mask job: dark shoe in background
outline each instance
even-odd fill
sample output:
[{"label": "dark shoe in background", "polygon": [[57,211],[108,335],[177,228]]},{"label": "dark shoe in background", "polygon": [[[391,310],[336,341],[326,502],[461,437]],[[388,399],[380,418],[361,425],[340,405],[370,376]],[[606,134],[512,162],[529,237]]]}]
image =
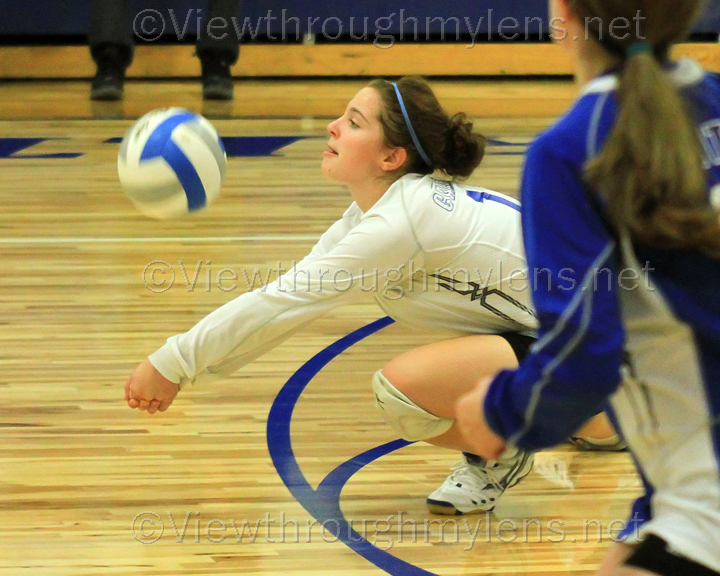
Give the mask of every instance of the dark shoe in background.
[{"label": "dark shoe in background", "polygon": [[123,99],[125,73],[127,64],[127,60],[123,54],[122,48],[111,45],[107,45],[97,49],[94,55],[97,65],[97,71],[92,83],[90,96],[91,100],[110,101],[115,101]]},{"label": "dark shoe in background", "polygon": [[230,70],[230,65],[229,60],[220,55],[208,54],[204,54],[200,56],[202,71],[203,93],[203,98],[207,100],[233,100],[233,82]]}]

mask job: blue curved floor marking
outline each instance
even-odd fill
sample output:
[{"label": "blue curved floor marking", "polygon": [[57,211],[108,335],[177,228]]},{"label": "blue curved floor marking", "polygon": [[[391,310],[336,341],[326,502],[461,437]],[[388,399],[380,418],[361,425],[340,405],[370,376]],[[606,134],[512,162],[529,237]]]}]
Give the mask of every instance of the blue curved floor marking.
[{"label": "blue curved floor marking", "polygon": [[358,342],[394,322],[391,318],[387,317],[376,321],[340,339],[313,357],[291,376],[277,396],[270,410],[267,426],[267,439],[270,456],[277,471],[286,486],[301,505],[334,536],[358,554],[392,576],[438,576],[434,573],[429,572],[401,560],[372,544],[354,530],[340,509],[340,494],[347,481],[358,471],[371,462],[393,451],[409,445],[408,441],[398,440],[373,448],[343,463],[325,477],[316,490],[312,488],[301,471],[293,452],[290,433],[290,426],[295,406],[306,386],[329,362]]}]

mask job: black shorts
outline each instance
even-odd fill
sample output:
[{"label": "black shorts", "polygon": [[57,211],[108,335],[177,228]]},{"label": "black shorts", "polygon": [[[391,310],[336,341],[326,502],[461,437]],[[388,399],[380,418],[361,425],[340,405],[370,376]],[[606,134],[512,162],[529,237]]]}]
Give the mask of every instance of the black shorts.
[{"label": "black shorts", "polygon": [[637,568],[662,576],[719,576],[719,573],[705,566],[672,552],[665,541],[656,535],[650,534],[641,543],[626,562],[625,565]]},{"label": "black shorts", "polygon": [[503,338],[508,342],[516,356],[519,363],[528,355],[531,346],[536,342],[536,338],[516,333],[504,333],[498,335]]}]

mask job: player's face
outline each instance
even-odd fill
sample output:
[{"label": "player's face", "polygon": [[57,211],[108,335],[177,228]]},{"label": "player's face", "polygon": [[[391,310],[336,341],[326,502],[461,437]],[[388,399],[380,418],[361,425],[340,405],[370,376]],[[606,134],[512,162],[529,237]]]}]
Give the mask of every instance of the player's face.
[{"label": "player's face", "polygon": [[383,139],[383,131],[379,119],[382,104],[378,93],[369,86],[359,91],[348,105],[344,115],[328,125],[327,130],[330,136],[327,149],[324,153],[321,169],[324,175],[333,180],[347,185],[362,184],[385,175],[382,165],[390,149],[385,146]]}]

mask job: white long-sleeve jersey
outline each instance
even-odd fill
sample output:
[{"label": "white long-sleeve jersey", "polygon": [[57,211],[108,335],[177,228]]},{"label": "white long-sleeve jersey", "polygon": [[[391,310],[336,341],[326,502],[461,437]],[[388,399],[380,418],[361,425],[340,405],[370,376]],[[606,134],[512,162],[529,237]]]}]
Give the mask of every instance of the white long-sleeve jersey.
[{"label": "white long-sleeve jersey", "polygon": [[257,290],[245,293],[214,311],[187,332],[168,339],[165,345],[149,357],[153,365],[167,378],[182,385],[228,375],[281,343],[308,323],[335,307],[373,297],[387,315],[401,323],[425,330],[449,330],[462,334],[515,332],[533,334],[537,324],[531,302],[531,294],[522,241],[519,203],[509,197],[480,188],[468,187],[414,174],[405,176],[395,182],[373,207],[364,213],[354,202],[340,219],[324,233],[309,255],[277,280]]}]

